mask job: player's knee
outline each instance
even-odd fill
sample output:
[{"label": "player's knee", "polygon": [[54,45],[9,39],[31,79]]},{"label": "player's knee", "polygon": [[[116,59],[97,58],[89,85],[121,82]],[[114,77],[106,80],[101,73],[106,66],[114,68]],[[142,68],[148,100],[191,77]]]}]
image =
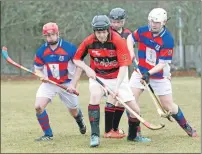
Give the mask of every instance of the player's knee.
[{"label": "player's knee", "polygon": [[[138,114],[140,114],[140,109],[138,105],[135,101],[131,101],[126,104],[132,109],[132,110]],[[133,115],[134,114],[130,113],[131,117],[133,117]]]},{"label": "player's knee", "polygon": [[91,93],[90,99],[90,103],[93,104],[99,104],[102,96],[100,93],[93,92],[95,93]]},{"label": "player's knee", "polygon": [[41,114],[43,111],[42,107],[40,105],[36,104],[35,105],[35,109],[37,114]]},{"label": "player's knee", "polygon": [[75,109],[69,109],[70,114],[74,117],[76,117],[79,113],[78,109],[77,108]]}]

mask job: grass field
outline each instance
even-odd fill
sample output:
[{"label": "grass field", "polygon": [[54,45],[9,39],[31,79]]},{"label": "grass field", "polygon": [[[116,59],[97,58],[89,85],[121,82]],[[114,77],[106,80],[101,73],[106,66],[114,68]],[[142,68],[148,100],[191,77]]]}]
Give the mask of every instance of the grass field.
[{"label": "grass field", "polygon": [[[171,123],[166,119],[160,118],[157,113],[150,97],[148,93],[146,92],[142,95],[140,104],[142,115],[145,119],[152,123],[157,124],[161,122],[165,123],[166,127],[160,130],[154,131],[148,129],[141,125],[143,135],[152,139],[152,142],[148,143],[127,142],[126,138],[122,139],[105,139],[101,136],[101,145],[97,148],[89,148],[90,126],[88,118],[87,108],[89,100],[88,81],[80,81],[79,87],[80,97],[80,106],[84,113],[85,121],[87,125],[87,133],[81,136],[74,120],[67,111],[64,105],[59,100],[57,96],[53,101],[53,103],[48,106],[47,110],[54,135],[54,141],[39,142],[35,142],[34,139],[42,135],[42,131],[36,119],[34,105],[36,91],[40,83],[39,81],[2,81],[1,84],[1,152],[6,153],[85,153],[147,153],[200,153],[201,133],[200,123],[201,121],[200,113],[201,109],[201,89],[200,78],[172,78],[174,101],[179,105],[184,112],[186,118],[197,130],[200,137],[196,138],[190,138],[185,133],[175,122]],[[101,117],[100,122],[101,134],[103,137],[104,129],[104,98],[101,104]],[[125,112],[121,120],[120,128],[124,129],[127,133],[127,120]]]}]

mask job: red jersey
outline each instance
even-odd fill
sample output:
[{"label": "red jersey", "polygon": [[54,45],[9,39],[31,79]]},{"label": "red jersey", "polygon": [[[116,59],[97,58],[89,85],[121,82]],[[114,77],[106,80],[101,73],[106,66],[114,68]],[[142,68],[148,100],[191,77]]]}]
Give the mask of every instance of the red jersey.
[{"label": "red jersey", "polygon": [[127,39],[128,35],[130,35],[132,33],[129,29],[125,28],[123,28],[123,30],[121,34],[120,35],[122,38]]},{"label": "red jersey", "polygon": [[74,57],[75,60],[83,60],[85,56],[89,53],[90,55],[90,67],[95,71],[97,76],[107,79],[110,79],[117,78],[120,66],[128,66],[132,63],[129,51],[125,42],[116,32],[112,31],[110,31],[109,37],[107,42],[103,43],[99,42],[96,38],[94,34],[94,33],[87,37],[80,45]]}]

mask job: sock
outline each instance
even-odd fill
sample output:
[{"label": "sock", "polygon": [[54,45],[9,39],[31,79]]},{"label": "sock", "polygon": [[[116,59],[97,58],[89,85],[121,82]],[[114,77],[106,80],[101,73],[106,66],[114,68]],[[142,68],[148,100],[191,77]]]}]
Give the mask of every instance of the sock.
[{"label": "sock", "polygon": [[141,129],[140,125],[138,126],[137,127],[137,136],[141,136]]},{"label": "sock", "polygon": [[99,126],[100,118],[100,106],[98,105],[93,105],[89,104],[88,108],[88,112],[90,124],[91,126],[91,136],[94,135],[98,136],[99,138],[100,134],[100,130]]},{"label": "sock", "polygon": [[82,122],[83,118],[83,115],[80,109],[78,109],[78,115],[75,117],[74,117],[76,121],[80,128],[81,127],[83,126]]},{"label": "sock", "polygon": [[178,113],[177,114],[173,114],[172,116],[183,129],[185,128],[185,125],[187,122],[180,108],[178,106]]},{"label": "sock", "polygon": [[126,108],[120,107],[115,107],[115,110],[113,122],[113,128],[115,132],[116,130],[117,132],[118,128],[120,121],[121,118],[125,109]]},{"label": "sock", "polygon": [[136,138],[137,134],[138,126],[140,125],[140,121],[136,118],[129,117],[128,120],[129,127],[128,134],[128,138],[127,136],[128,140],[134,140]]},{"label": "sock", "polygon": [[[141,125],[137,126],[137,137],[138,135],[141,136],[141,126],[139,126]],[[129,119],[130,115],[128,111],[126,109],[126,114]],[[141,116],[141,115],[140,114],[140,116]]]},{"label": "sock", "polygon": [[113,119],[115,111],[115,106],[114,105],[107,102],[105,108],[105,132],[108,133],[113,127],[112,128],[113,124]]},{"label": "sock", "polygon": [[46,110],[44,110],[43,113],[40,114],[36,114],[38,121],[42,129],[46,136],[53,136],[51,127],[50,127],[48,115],[46,112]]}]

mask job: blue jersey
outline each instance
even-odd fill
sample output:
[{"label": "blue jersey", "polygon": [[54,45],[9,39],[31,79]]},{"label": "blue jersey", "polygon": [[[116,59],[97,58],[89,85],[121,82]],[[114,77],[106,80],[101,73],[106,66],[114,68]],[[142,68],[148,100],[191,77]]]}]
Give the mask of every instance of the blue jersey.
[{"label": "blue jersey", "polygon": [[75,67],[75,66],[72,61],[73,58],[77,49],[74,45],[64,40],[60,39],[59,39],[57,48],[54,50],[53,51],[47,43],[46,43],[41,46],[37,51],[35,56],[34,63],[36,69],[43,69],[45,75],[51,80],[56,82],[60,84],[63,83],[71,81],[71,78],[74,73]]},{"label": "blue jersey", "polygon": [[144,26],[137,29],[137,30],[132,33],[133,40],[138,43],[138,58],[139,62],[138,67],[140,69],[141,73],[148,71],[157,65],[160,61],[167,63],[166,67],[162,70],[152,75],[151,74],[151,78],[161,79],[162,78],[170,75],[170,68],[168,64],[169,63],[171,63],[172,57],[173,56],[174,40],[170,32],[164,27],[163,31],[157,36],[154,37],[151,31],[150,30],[149,26]]}]

